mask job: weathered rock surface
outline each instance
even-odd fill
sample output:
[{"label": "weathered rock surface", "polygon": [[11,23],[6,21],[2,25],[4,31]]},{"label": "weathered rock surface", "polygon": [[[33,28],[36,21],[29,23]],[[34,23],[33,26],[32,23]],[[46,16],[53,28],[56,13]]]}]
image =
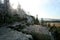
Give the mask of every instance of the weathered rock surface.
[{"label": "weathered rock surface", "polygon": [[33,32],[46,35],[52,36],[51,37],[51,40],[54,40],[52,35],[51,34],[51,32],[49,32],[49,28],[45,27],[43,27],[40,25],[30,25],[30,26],[22,30],[24,31],[22,32],[26,31],[24,32],[32,33]]},{"label": "weathered rock surface", "polygon": [[29,38],[32,40],[32,36],[30,35],[24,34],[21,32],[15,31],[5,27],[1,27],[0,30],[0,40],[29,40]]},{"label": "weathered rock surface", "polygon": [[26,31],[35,32],[37,32],[45,34],[49,34],[48,28],[47,27],[43,27],[39,25],[30,25],[30,26],[22,30]]}]

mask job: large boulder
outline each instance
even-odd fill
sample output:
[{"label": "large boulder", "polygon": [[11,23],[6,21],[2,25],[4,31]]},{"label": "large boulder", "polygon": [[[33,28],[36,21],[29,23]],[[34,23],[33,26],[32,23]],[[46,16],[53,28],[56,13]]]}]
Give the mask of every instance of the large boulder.
[{"label": "large boulder", "polygon": [[[43,27],[40,25],[30,25],[30,26],[22,30],[22,32],[29,34],[31,34],[33,36],[34,40],[50,40],[54,40],[53,36],[51,35],[51,31],[50,33],[47,27]],[[35,39],[35,38],[36,38],[37,39]]]},{"label": "large boulder", "polygon": [[32,36],[30,35],[24,34],[21,32],[17,32],[19,31],[12,30],[8,28],[2,27],[4,28],[0,28],[0,40],[30,40],[31,39],[32,40]]}]

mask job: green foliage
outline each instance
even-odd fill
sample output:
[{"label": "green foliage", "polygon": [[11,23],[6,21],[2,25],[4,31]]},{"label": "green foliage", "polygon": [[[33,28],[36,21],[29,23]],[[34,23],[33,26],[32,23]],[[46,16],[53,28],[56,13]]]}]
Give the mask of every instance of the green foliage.
[{"label": "green foliage", "polygon": [[21,19],[17,16],[19,15],[14,16],[8,15],[10,14],[4,14],[6,15],[1,14],[0,17],[1,17],[0,20],[0,24],[4,24],[4,23],[8,24],[12,23],[16,21],[19,21]]},{"label": "green foliage", "polygon": [[57,27],[57,31],[59,31],[60,33],[60,27]]},{"label": "green foliage", "polygon": [[[20,9],[19,12],[21,13],[25,13],[24,10],[21,9],[19,4],[18,9],[15,10],[11,8],[10,4],[8,5],[9,0],[8,3],[6,0],[6,5],[4,4],[0,4],[0,7],[1,5],[2,7],[1,6],[0,9],[1,9],[3,10],[1,10],[0,11],[0,25],[3,24],[8,24],[16,22],[24,21],[26,19],[22,18],[22,19],[18,16],[20,15],[16,13],[18,13],[17,10]],[[4,9],[2,8],[3,7],[4,7]],[[3,6],[3,5],[4,5],[5,6]],[[13,11],[10,11],[11,10]]]},{"label": "green foliage", "polygon": [[60,40],[60,27],[56,27],[54,24],[51,28],[50,26],[50,30],[49,30],[52,34],[55,40]]},{"label": "green foliage", "polygon": [[39,23],[39,21],[37,17],[34,21],[35,22],[33,23],[38,25]]}]

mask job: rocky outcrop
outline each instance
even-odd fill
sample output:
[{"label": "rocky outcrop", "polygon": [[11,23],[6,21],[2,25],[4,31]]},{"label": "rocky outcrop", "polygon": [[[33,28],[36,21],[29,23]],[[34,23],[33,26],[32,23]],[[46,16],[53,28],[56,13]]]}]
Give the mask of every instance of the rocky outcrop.
[{"label": "rocky outcrop", "polygon": [[33,40],[31,35],[24,34],[21,32],[15,31],[8,28],[3,27],[1,28],[0,29],[0,40]]},{"label": "rocky outcrop", "polygon": [[[28,34],[30,33],[30,34],[33,34],[34,36],[43,37],[38,39],[42,39],[45,38],[45,40],[46,40],[46,38],[48,38],[49,37],[49,39],[47,39],[48,40],[51,39],[51,40],[54,40],[53,36],[51,35],[51,32],[49,32],[49,29],[47,27],[42,27],[41,25],[30,25],[30,26],[24,29],[23,30],[24,33],[28,33]],[[34,34],[37,34],[37,35],[34,35]],[[47,37],[45,38],[45,37]],[[42,35],[42,36],[41,36]]]}]

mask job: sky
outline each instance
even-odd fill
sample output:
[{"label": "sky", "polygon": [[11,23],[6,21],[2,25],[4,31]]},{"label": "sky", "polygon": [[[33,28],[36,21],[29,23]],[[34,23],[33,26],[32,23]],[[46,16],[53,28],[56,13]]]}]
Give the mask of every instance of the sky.
[{"label": "sky", "polygon": [[36,17],[37,14],[38,16],[38,18],[47,18],[60,19],[60,0],[10,0],[11,4],[12,6],[13,4],[13,8],[16,9],[19,2],[19,5],[20,3],[22,10],[23,8],[25,12],[26,11],[27,14],[32,15]]}]

